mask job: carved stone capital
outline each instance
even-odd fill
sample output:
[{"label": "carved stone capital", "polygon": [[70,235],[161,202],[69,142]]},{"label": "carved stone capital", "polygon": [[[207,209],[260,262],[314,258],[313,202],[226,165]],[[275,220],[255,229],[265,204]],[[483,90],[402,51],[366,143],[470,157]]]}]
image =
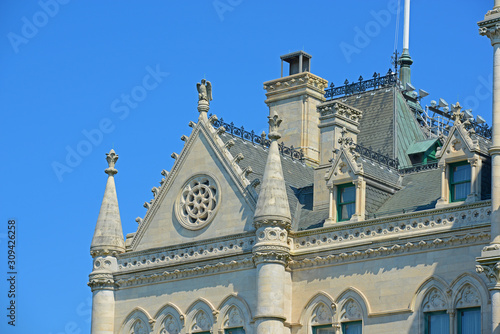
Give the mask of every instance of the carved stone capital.
[{"label": "carved stone capital", "polygon": [[476,272],[479,273],[484,273],[488,279],[490,283],[490,288],[500,289],[500,262],[495,262],[497,263],[487,263],[476,265]]},{"label": "carved stone capital", "polygon": [[257,231],[259,229],[262,227],[271,227],[275,226],[283,228],[288,231],[291,229],[291,222],[287,221],[279,220],[271,220],[263,219],[265,220],[254,221],[253,225]]},{"label": "carved stone capital", "polygon": [[115,289],[117,285],[116,285],[112,274],[110,273],[95,273],[97,274],[93,274],[89,275],[89,278],[88,287],[89,285],[92,291],[99,290],[113,290]]},{"label": "carved stone capital", "polygon": [[486,21],[484,25],[480,26],[479,31],[480,35],[485,36],[486,36],[491,39],[491,44],[494,45],[500,43],[500,23],[493,23],[489,24]]},{"label": "carved stone capital", "polygon": [[289,253],[278,251],[273,250],[257,251],[254,250],[253,255],[253,260],[256,266],[257,265],[261,263],[278,263],[283,265],[286,266],[290,260],[290,256]]}]

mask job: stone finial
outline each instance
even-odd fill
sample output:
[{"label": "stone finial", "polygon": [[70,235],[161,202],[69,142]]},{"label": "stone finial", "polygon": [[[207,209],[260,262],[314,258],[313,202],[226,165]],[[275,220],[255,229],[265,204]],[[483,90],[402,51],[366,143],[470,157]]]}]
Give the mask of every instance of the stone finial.
[{"label": "stone finial", "polygon": [[105,169],[105,173],[109,175],[110,176],[116,175],[118,171],[114,168],[117,161],[119,157],[112,148],[109,153],[106,153],[106,159],[108,164],[108,168]]},{"label": "stone finial", "polygon": [[460,105],[458,101],[454,106],[452,115],[451,117],[454,121],[455,122],[460,122],[463,116],[463,114],[461,111],[462,107]]},{"label": "stone finial", "polygon": [[268,115],[270,131],[268,137],[272,140],[277,140],[281,138],[281,134],[278,131],[279,127],[282,122],[282,118],[279,116],[275,110],[273,110],[271,115],[269,117]]}]

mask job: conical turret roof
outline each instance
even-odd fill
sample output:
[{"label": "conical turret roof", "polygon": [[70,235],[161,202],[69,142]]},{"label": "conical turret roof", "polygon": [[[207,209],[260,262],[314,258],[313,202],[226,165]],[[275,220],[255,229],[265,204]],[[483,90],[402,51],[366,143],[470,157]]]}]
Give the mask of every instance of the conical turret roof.
[{"label": "conical turret roof", "polygon": [[114,167],[118,157],[118,156],[113,149],[105,155],[109,166],[104,172],[108,174],[108,178],[101,206],[91,246],[91,252],[92,256],[122,253],[125,251],[125,247],[120,216],[116,191],[114,177],[117,171]]},{"label": "conical turret roof", "polygon": [[271,220],[276,220],[286,222],[291,222],[291,217],[282,168],[280,155],[277,140],[282,137],[278,132],[279,125],[282,121],[274,110],[272,115],[268,117],[270,128],[269,138],[271,142],[260,191],[254,216],[254,221]]}]

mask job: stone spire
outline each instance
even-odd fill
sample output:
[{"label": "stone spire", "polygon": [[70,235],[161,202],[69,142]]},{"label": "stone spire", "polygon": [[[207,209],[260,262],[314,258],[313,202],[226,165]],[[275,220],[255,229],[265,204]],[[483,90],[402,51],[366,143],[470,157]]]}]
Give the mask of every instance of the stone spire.
[{"label": "stone spire", "polygon": [[118,156],[112,148],[110,152],[106,154],[106,159],[108,163],[108,168],[104,170],[108,177],[107,182],[93,238],[91,245],[91,255],[94,256],[123,253],[125,251],[125,247],[120,216],[116,191],[114,177],[117,172],[115,168],[115,164],[118,159]]},{"label": "stone spire", "polygon": [[277,140],[282,137],[278,131],[278,129],[282,121],[274,109],[269,117],[270,132],[268,136],[271,141],[268,156],[264,173],[260,192],[254,217],[254,221],[271,220],[277,220],[290,223],[291,219],[285,184]]}]

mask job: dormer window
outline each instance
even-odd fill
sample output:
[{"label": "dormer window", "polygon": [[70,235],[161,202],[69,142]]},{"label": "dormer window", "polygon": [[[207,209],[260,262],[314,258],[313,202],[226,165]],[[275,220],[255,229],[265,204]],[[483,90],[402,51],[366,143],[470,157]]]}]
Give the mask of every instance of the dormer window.
[{"label": "dormer window", "polygon": [[468,161],[461,162],[450,164],[450,201],[453,202],[466,201],[467,197],[471,192],[471,167]]},{"label": "dormer window", "polygon": [[337,192],[338,196],[337,201],[337,209],[338,217],[337,221],[343,221],[350,220],[353,214],[355,213],[356,209],[355,201],[356,197],[356,190],[354,184],[350,183],[336,186],[338,190]]}]

